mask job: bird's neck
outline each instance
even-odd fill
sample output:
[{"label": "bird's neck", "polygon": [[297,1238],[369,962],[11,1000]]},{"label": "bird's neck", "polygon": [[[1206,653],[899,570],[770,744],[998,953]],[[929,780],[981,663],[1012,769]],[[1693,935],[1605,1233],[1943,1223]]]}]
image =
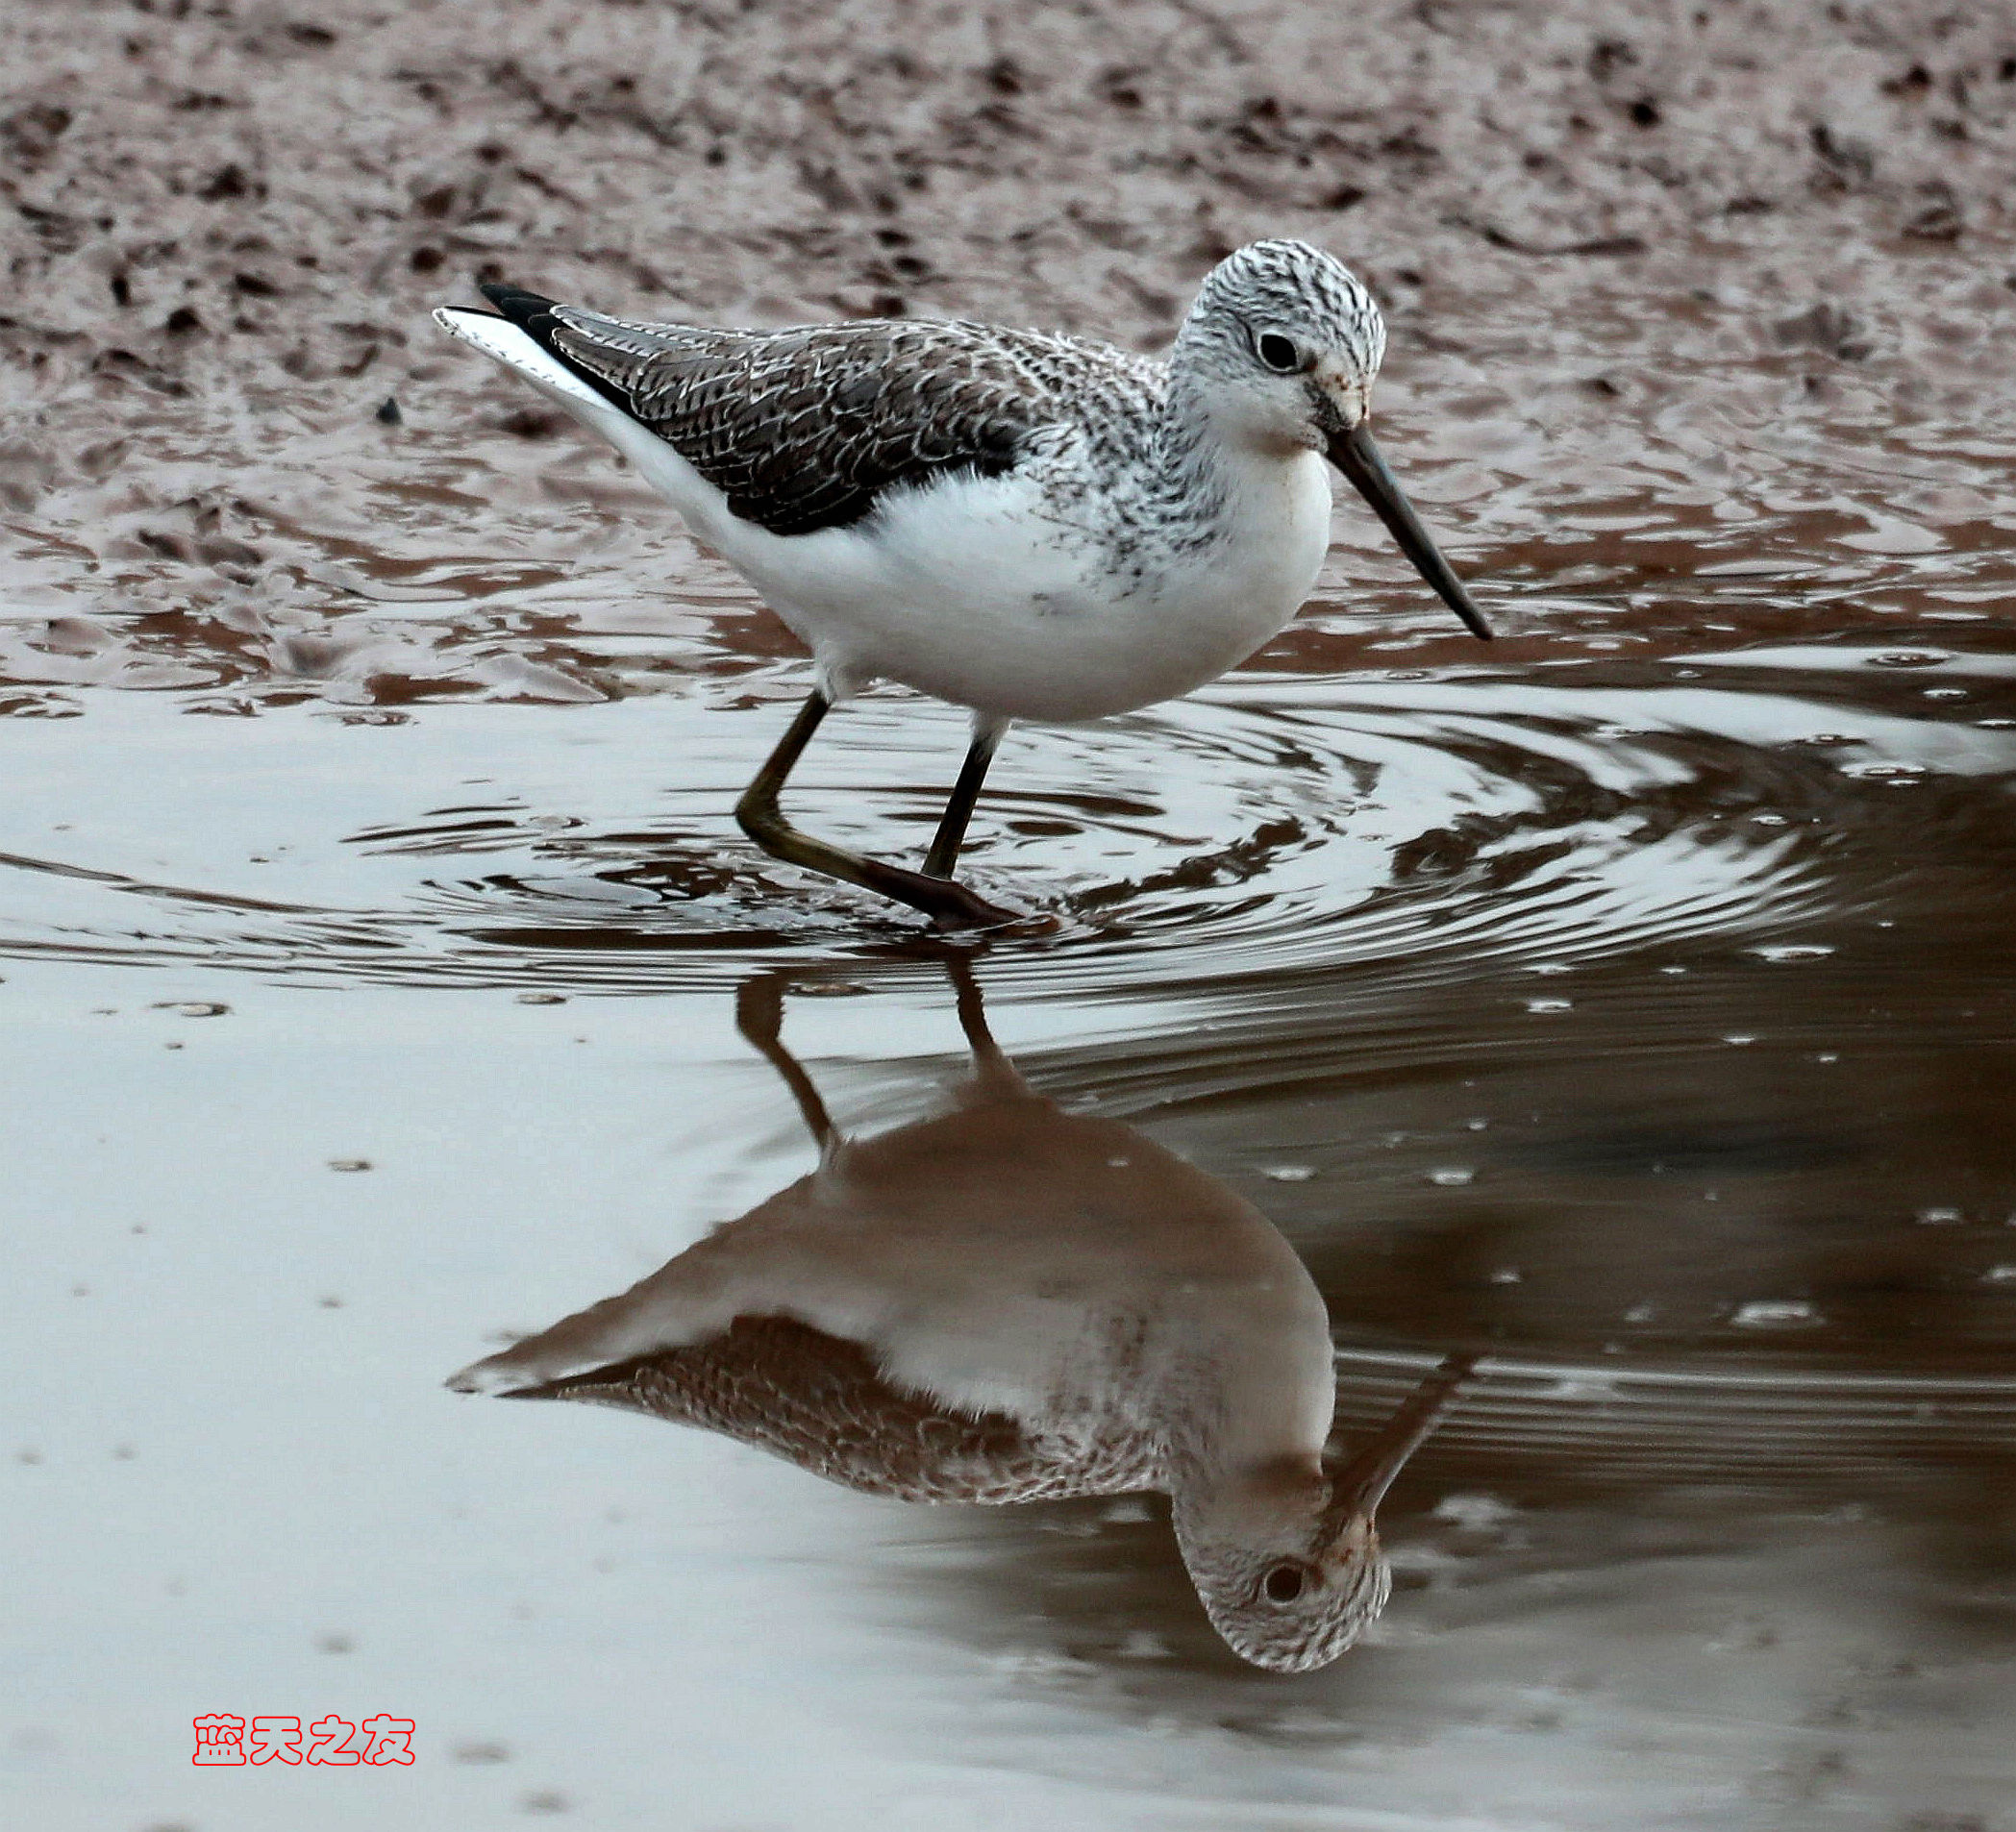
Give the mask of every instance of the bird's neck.
[{"label": "bird's neck", "polygon": [[1155,468],[1160,494],[1173,509],[1199,532],[1229,531],[1256,513],[1270,517],[1283,499],[1292,495],[1311,455],[1306,445],[1263,438],[1240,416],[1238,396],[1215,381],[1210,365],[1180,338],[1170,362],[1167,384],[1156,431]]},{"label": "bird's neck", "polygon": [[1213,1467],[1190,1472],[1188,1481],[1177,1471],[1170,1489],[1186,1537],[1240,1542],[1285,1519],[1315,1519],[1330,1499],[1330,1485],[1313,1454],[1285,1455],[1230,1469]]}]

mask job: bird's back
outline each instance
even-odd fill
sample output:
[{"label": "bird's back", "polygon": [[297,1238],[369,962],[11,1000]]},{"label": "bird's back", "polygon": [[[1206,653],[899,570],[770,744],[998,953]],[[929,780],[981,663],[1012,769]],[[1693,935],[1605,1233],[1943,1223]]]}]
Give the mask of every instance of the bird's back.
[{"label": "bird's back", "polygon": [[661,438],[723,496],[732,514],[781,536],[858,523],[892,488],[922,485],[950,471],[996,477],[1013,469],[1046,431],[1101,445],[1152,424],[1164,381],[1160,363],[1113,347],[1059,335],[960,321],[869,320],[758,331],[631,322],[554,302],[513,287],[484,288],[501,313],[621,409]]}]

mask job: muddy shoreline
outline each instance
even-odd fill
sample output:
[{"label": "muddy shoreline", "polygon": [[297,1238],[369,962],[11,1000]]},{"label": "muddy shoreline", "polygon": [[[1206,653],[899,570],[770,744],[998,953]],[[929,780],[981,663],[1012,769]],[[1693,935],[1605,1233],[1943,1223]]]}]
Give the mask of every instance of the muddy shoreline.
[{"label": "muddy shoreline", "polygon": [[[1611,0],[1572,6],[973,8],[883,5],[322,8],[166,5],[17,8],[0,25],[0,201],[10,298],[0,316],[10,672],[106,640],[77,629],[43,645],[22,619],[69,613],[81,589],[137,666],[222,670],[231,650],[301,687],[355,671],[306,664],[265,635],[364,607],[325,581],[373,555],[394,572],[413,549],[493,550],[497,521],[430,459],[482,458],[488,494],[556,563],[581,562],[580,508],[642,502],[507,377],[442,344],[426,311],[498,275],[621,311],[762,323],[894,311],[1053,324],[1154,348],[1167,337],[1204,266],[1253,235],[1307,235],[1355,263],[1385,300],[1394,334],[1381,408],[1410,463],[1462,456],[1494,468],[1497,488],[1428,486],[1459,547],[1503,571],[1525,531],[1506,473],[1531,459],[1540,509],[1557,516],[1603,495],[1635,429],[1678,444],[1707,492],[1741,494],[1740,461],[1705,451],[1742,367],[1737,415],[1782,432],[1949,416],[2005,425],[2016,392],[2003,351],[2016,309],[2008,172],[2016,156],[2016,26],[1996,7],[1835,8],[1824,22],[1798,1],[1695,12]],[[386,691],[511,692],[439,657],[415,677],[382,667]],[[692,558],[660,511],[637,559],[690,577]],[[442,494],[388,527],[386,494],[432,480]],[[1782,401],[1754,400],[1757,372],[1783,377]],[[645,584],[616,566],[605,587],[636,598]]]}]

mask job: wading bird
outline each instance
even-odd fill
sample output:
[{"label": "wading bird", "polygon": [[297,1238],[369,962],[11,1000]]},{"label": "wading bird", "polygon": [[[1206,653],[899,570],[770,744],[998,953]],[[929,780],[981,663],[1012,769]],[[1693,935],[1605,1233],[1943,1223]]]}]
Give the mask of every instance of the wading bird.
[{"label": "wading bird", "polygon": [[[983,927],[1013,919],[951,877],[986,769],[1010,720],[1082,722],[1186,693],[1248,657],[1288,623],[1311,590],[1328,549],[1332,502],[1326,459],[1355,483],[1431,586],[1480,638],[1491,632],[1395,483],[1368,432],[1369,394],[1384,351],[1385,326],[1367,289],[1332,257],[1301,241],[1264,240],[1238,249],[1209,272],[1165,359],[1073,337],[969,322],[863,321],[759,332],[623,321],[504,285],[482,288],[497,313],[446,308],[435,314],[445,329],[510,366],[614,445],[756,588],[814,655],[817,686],[736,805],[741,828],[768,854],[910,904],[948,928]],[[833,704],[881,678],[970,708],[973,739],[920,873],[859,855],[797,830],[779,807],[784,783]]]}]

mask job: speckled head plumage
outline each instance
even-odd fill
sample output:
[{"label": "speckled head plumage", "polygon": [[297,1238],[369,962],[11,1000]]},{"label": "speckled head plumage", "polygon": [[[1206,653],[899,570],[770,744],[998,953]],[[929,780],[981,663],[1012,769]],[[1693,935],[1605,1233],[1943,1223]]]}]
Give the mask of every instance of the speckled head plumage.
[{"label": "speckled head plumage", "polygon": [[[1333,257],[1301,240],[1272,239],[1250,243],[1225,259],[1207,275],[1179,337],[1173,362],[1177,372],[1224,401],[1238,419],[1252,419],[1260,430],[1276,419],[1300,418],[1316,433],[1346,432],[1363,418],[1369,390],[1384,355],[1385,329],[1379,308],[1361,283]],[[1293,443],[1317,443],[1307,434]]]},{"label": "speckled head plumage", "polygon": [[1213,1626],[1241,1658],[1270,1671],[1301,1673],[1329,1664],[1350,1647],[1385,1607],[1392,1582],[1375,1526],[1376,1510],[1391,1483],[1432,1428],[1475,1364],[1460,1353],[1446,1360],[1348,1461],[1326,1458],[1319,1469],[1291,1460],[1207,1473],[1172,1488],[1172,1521],[1186,1567]]},{"label": "speckled head plumage", "polygon": [[1390,1575],[1369,1511],[1339,1520],[1282,1521],[1276,1531],[1257,1531],[1249,1522],[1242,1531],[1229,1531],[1179,1497],[1173,1520],[1186,1566],[1212,1626],[1241,1659],[1269,1671],[1286,1673],[1309,1671],[1331,1664],[1350,1648],[1383,1609],[1390,1594]]}]

